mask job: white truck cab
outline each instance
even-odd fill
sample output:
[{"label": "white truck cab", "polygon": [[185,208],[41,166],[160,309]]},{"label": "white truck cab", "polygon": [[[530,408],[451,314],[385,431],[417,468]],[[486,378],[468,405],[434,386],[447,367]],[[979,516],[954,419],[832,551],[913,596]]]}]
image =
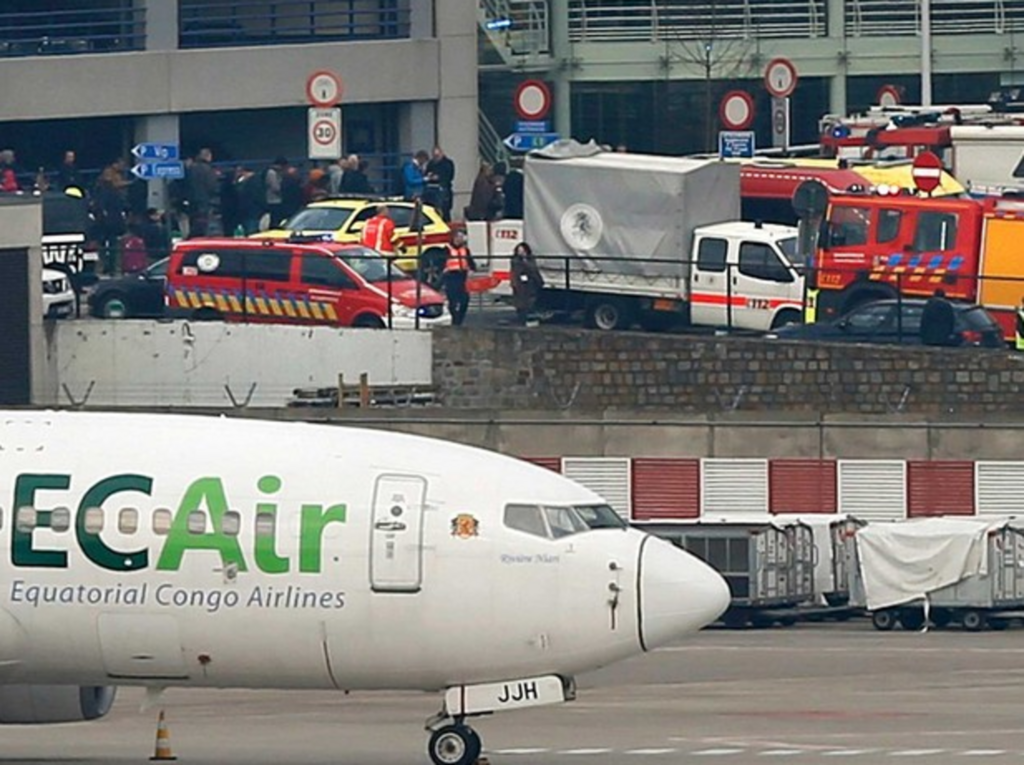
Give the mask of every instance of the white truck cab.
[{"label": "white truck cab", "polygon": [[67,273],[59,269],[44,267],[42,270],[44,318],[62,318],[70,316],[74,313],[75,305],[75,296],[70,279]]},{"label": "white truck cab", "polygon": [[735,221],[700,227],[694,231],[690,277],[690,320],[695,325],[726,326],[759,331],[765,331],[801,321],[804,296],[803,264],[797,260],[797,230],[791,226]]}]

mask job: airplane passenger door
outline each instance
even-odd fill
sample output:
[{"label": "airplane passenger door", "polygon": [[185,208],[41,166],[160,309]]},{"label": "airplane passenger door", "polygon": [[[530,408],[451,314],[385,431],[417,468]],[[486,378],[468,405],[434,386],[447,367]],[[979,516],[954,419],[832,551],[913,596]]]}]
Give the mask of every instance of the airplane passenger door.
[{"label": "airplane passenger door", "polygon": [[421,590],[422,580],[423,521],[427,482],[422,476],[386,474],[378,477],[374,488],[370,557],[370,571],[371,587],[374,592],[395,592],[412,593]]}]

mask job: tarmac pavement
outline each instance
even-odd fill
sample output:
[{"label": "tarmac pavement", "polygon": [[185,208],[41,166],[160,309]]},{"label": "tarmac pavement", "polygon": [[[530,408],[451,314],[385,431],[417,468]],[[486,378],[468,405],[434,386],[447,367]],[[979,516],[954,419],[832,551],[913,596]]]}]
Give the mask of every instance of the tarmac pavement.
[{"label": "tarmac pavement", "polygon": [[[708,630],[685,642],[579,678],[579,699],[569,704],[487,717],[475,722],[491,765],[595,765],[709,763],[791,763],[802,765],[926,762],[947,765],[977,762],[1024,763],[1024,632],[1016,627],[1004,632],[878,633],[862,620],[843,624],[817,624],[767,630]],[[436,695],[408,693],[342,694],[303,692],[170,690],[164,698],[172,750],[182,763],[337,765],[421,765],[428,762],[422,722],[440,706]],[[112,714],[99,722],[45,727],[10,726],[0,729],[0,763],[144,763],[153,752],[156,712],[139,713],[143,693],[137,689],[123,689]]]}]

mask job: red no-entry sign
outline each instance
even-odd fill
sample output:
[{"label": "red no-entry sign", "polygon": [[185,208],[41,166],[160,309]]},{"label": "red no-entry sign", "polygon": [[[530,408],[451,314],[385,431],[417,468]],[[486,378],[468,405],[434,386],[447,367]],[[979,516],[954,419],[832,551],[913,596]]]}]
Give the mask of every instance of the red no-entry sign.
[{"label": "red no-entry sign", "polygon": [[930,193],[940,186],[943,166],[939,157],[933,153],[925,151],[918,155],[913,162],[911,174],[916,186],[921,192]]}]

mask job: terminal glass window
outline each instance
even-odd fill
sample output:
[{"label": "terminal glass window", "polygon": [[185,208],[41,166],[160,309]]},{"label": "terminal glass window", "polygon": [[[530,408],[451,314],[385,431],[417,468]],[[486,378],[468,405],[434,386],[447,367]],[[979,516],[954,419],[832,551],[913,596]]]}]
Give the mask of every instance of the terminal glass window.
[{"label": "terminal glass window", "polygon": [[946,212],[923,211],[918,214],[914,240],[914,250],[920,252],[949,250],[955,248],[957,233],[957,214]]},{"label": "terminal glass window", "polygon": [[868,243],[868,232],[870,216],[870,212],[868,208],[838,205],[833,207],[828,228],[828,246],[835,247],[859,246]]}]

